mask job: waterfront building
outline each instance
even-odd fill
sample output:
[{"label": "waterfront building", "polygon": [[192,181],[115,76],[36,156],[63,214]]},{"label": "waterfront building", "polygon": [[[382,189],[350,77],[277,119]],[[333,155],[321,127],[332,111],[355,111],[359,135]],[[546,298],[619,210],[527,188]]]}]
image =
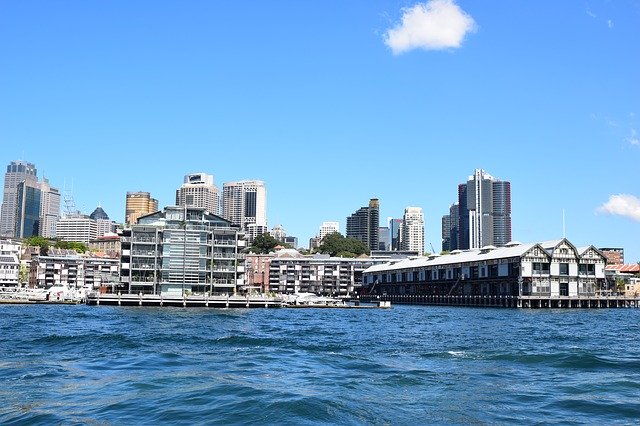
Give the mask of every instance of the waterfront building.
[{"label": "waterfront building", "polygon": [[228,182],[223,184],[223,217],[240,227],[247,232],[251,223],[265,230],[267,226],[266,207],[266,188],[263,181],[255,180],[245,180],[236,182]]},{"label": "waterfront building", "polygon": [[71,250],[51,248],[46,256],[38,256],[31,261],[30,276],[30,287],[48,288],[55,286],[68,286],[72,288],[84,288],[88,290],[95,290],[105,286],[116,286],[119,280],[119,259],[115,258],[101,257],[90,254],[83,255]]},{"label": "waterfront building", "polygon": [[92,219],[96,221],[97,237],[101,237],[108,234],[113,234],[116,229],[116,225],[114,221],[110,220],[108,214],[102,209],[103,208],[99,206],[88,216]]},{"label": "waterfront building", "polygon": [[270,263],[274,255],[273,253],[267,254],[262,254],[248,253],[246,255],[245,266],[246,268],[245,273],[248,291],[256,291],[265,293],[269,291],[269,277]]},{"label": "waterfront building", "polygon": [[7,286],[18,286],[20,282],[20,262],[19,257],[21,249],[21,245],[19,242],[10,240],[0,240],[0,286],[6,287]]},{"label": "waterfront building", "polygon": [[37,181],[26,180],[19,183],[16,190],[16,198],[15,231],[14,236],[21,239],[39,235],[40,231],[41,192]]},{"label": "waterfront building", "polygon": [[57,237],[57,223],[60,218],[60,209],[61,195],[58,189],[50,185],[48,179],[44,178],[39,184],[41,196],[40,213],[40,221],[39,232],[42,237],[51,239]]},{"label": "waterfront building", "polygon": [[608,264],[605,269],[605,273],[608,285],[608,293],[623,293],[628,296],[637,297],[640,292],[640,264]]},{"label": "waterfront building", "polygon": [[390,236],[391,242],[391,250],[400,250],[401,244],[402,229],[403,219],[397,218],[390,218],[389,221]]},{"label": "waterfront building", "polygon": [[158,200],[151,197],[150,192],[142,192],[127,192],[126,196],[125,217],[125,223],[128,225],[132,225],[136,223],[138,218],[145,215],[158,211]]},{"label": "waterfront building", "polygon": [[246,246],[243,232],[228,220],[208,212],[205,208],[169,206],[163,210],[139,218],[138,223],[123,231],[122,237],[121,278],[123,291],[135,294],[139,293],[185,295],[191,293],[234,294],[244,289],[244,256],[241,252]]},{"label": "waterfront building", "polygon": [[598,248],[607,258],[607,263],[610,265],[624,265],[624,248],[608,248]]},{"label": "waterfront building", "polygon": [[385,262],[387,259],[376,259],[364,256],[359,258],[340,258],[322,254],[308,255],[303,255],[292,249],[282,249],[272,255],[267,276],[270,291],[280,293],[312,293],[329,296],[345,296],[350,295],[359,290],[362,284],[362,272],[372,265]]},{"label": "waterfront building", "polygon": [[4,179],[4,188],[2,204],[0,207],[0,236],[12,238],[15,237],[16,226],[17,196],[18,185],[25,181],[34,186],[37,182],[37,170],[34,164],[19,160],[17,161],[12,161],[7,167]]},{"label": "waterfront building", "polygon": [[[469,177],[467,183],[458,185],[458,206],[457,229],[456,235],[450,237],[450,249],[461,249],[480,248],[488,245],[503,246],[511,240],[511,191],[510,182],[497,179],[481,169],[476,169],[473,176]],[[450,213],[451,229],[456,230],[455,217]]]},{"label": "waterfront building", "polygon": [[98,235],[98,228],[96,220],[93,219],[86,215],[78,213],[65,216],[58,221],[57,226],[57,238],[64,241],[80,242],[88,245],[90,241],[96,239]]},{"label": "waterfront building", "polygon": [[369,250],[377,250],[379,246],[379,199],[371,199],[368,206],[359,209],[346,219],[346,237],[354,238],[359,240],[366,244]]},{"label": "waterfront building", "polygon": [[406,207],[404,213],[403,220],[401,246],[401,250],[416,251],[420,253],[424,253],[424,217],[422,209],[418,207]]},{"label": "waterfront building", "polygon": [[566,239],[538,243],[524,244],[512,242],[503,247],[487,246],[483,248],[464,251],[456,250],[447,255],[436,255],[373,266],[364,272],[364,285],[370,292],[384,294],[488,296],[530,296],[551,297],[568,296],[575,297],[595,295],[606,287],[605,276],[606,257],[593,246],[577,248]]},{"label": "waterfront building", "polygon": [[221,214],[220,194],[217,187],[214,182],[214,176],[203,173],[195,173],[184,176],[184,181],[181,187],[176,190],[176,205],[181,206],[200,207],[204,208],[211,213],[217,215]]}]

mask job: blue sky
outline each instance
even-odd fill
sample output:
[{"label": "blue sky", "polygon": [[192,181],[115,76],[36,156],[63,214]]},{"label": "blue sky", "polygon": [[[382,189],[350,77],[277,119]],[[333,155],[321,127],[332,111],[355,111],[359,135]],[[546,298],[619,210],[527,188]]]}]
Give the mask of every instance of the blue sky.
[{"label": "blue sky", "polygon": [[126,191],[149,191],[163,206],[173,204],[184,174],[196,172],[212,173],[220,190],[224,181],[263,179],[268,187],[268,226],[281,224],[304,245],[324,221],[339,221],[343,232],[346,217],[373,197],[381,199],[381,217],[401,217],[405,206],[422,206],[426,217],[426,243],[440,250],[440,219],[457,197],[457,186],[479,167],[512,184],[513,238],[526,243],[562,237],[562,214],[565,210],[567,238],[578,245],[624,247],[627,261],[640,261],[640,2],[628,0],[511,2],[439,1],[427,3],[388,0],[344,1],[20,1],[1,1],[0,15],[0,164],[17,159],[32,161],[54,186],[71,188],[78,207],[89,213],[100,203],[113,220],[123,221]]}]

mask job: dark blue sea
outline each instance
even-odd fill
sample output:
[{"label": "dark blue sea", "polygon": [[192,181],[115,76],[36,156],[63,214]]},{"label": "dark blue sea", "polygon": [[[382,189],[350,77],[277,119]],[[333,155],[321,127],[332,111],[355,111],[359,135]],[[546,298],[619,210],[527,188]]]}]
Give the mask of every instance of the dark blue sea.
[{"label": "dark blue sea", "polygon": [[640,309],[534,310],[396,306],[391,309],[257,309],[247,310],[66,306],[0,306],[0,424],[242,424],[407,424],[640,424]]}]

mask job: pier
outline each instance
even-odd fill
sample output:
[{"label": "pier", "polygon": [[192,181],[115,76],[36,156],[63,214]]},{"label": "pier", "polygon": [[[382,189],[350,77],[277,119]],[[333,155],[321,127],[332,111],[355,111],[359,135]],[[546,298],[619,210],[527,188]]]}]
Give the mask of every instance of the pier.
[{"label": "pier", "polygon": [[283,307],[284,302],[282,298],[259,295],[239,296],[241,295],[210,295],[206,294],[200,295],[175,295],[167,296],[152,294],[104,294],[94,293],[87,296],[87,304],[97,306],[103,305],[116,306],[122,306],[193,307],[230,308],[278,308]]},{"label": "pier", "polygon": [[608,296],[579,297],[575,296],[528,296],[452,295],[369,295],[360,297],[360,301],[367,302],[389,301],[394,304],[446,306],[482,307],[499,308],[524,308],[537,309],[546,308],[559,309],[563,308],[568,309],[631,308],[640,308],[640,297]]}]

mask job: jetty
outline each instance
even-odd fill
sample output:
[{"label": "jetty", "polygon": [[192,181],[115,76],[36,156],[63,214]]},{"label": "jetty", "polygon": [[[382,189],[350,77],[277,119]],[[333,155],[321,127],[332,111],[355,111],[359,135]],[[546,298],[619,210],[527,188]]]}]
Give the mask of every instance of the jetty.
[{"label": "jetty", "polygon": [[211,295],[207,294],[187,295],[137,294],[128,294],[112,293],[102,294],[95,292],[87,295],[87,304],[97,306],[103,305],[120,306],[143,306],[176,307],[200,307],[223,308],[279,308],[283,306],[284,302],[283,298],[264,295]]},{"label": "jetty", "polygon": [[621,295],[591,296],[511,296],[489,295],[368,295],[359,297],[362,302],[372,302],[387,301],[396,304],[447,306],[481,307],[498,308],[559,309],[564,308],[568,309],[629,308],[640,308],[640,297],[628,297]]}]

